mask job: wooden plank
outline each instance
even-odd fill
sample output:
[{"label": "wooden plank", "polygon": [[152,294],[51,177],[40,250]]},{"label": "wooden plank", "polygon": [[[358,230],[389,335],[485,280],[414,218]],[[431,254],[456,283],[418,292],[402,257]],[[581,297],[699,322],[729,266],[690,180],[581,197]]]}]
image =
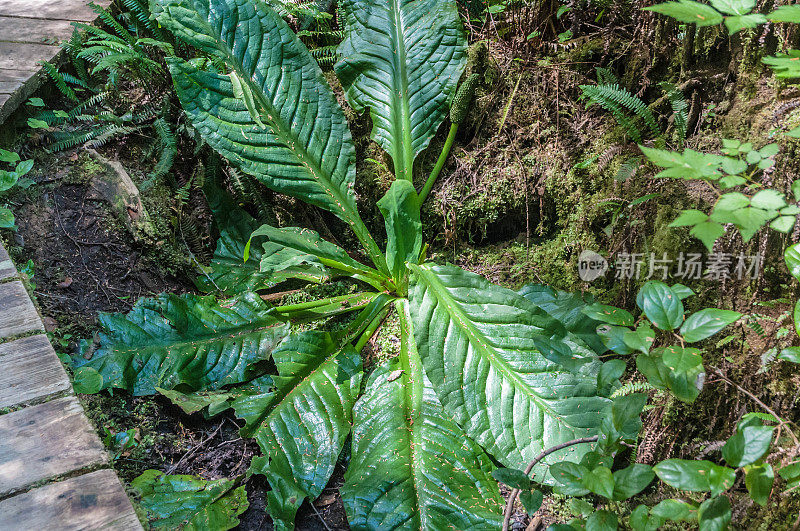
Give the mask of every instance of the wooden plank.
[{"label": "wooden plank", "polygon": [[37,330],[43,330],[43,325],[21,281],[14,281],[0,284],[0,338],[8,337]]},{"label": "wooden plank", "polygon": [[37,335],[6,343],[0,344],[0,408],[14,406],[70,390],[71,386],[69,379],[61,363],[45,335]]},{"label": "wooden plank", "polygon": [[57,45],[71,37],[75,28],[70,21],[60,20],[32,19],[21,19],[17,17],[8,17],[0,16],[0,41],[9,42],[18,42]]},{"label": "wooden plank", "polygon": [[23,409],[0,416],[0,495],[11,493],[41,481],[94,465],[100,465],[107,462],[107,455],[100,440],[85,416],[82,408],[75,397],[70,396]]},{"label": "wooden plank", "polygon": [[15,267],[8,254],[1,242],[0,243],[0,280],[12,277],[17,274]]},{"label": "wooden plank", "polygon": [[40,44],[20,43],[0,42],[0,70],[12,69],[17,70],[24,70],[29,69],[34,66],[40,61],[51,60],[62,49],[58,46]]},{"label": "wooden plank", "polygon": [[13,81],[24,82],[30,78],[39,71],[39,67],[36,65],[32,65],[27,69],[22,70],[10,69],[0,70],[0,82],[9,82]]},{"label": "wooden plank", "polygon": [[[96,14],[88,6],[88,0],[3,0],[0,4],[0,16],[10,16],[40,19],[48,19],[90,22],[96,18]],[[98,3],[107,5],[107,1]]]},{"label": "wooden plank", "polygon": [[125,493],[119,480],[112,470],[100,470],[91,473],[37,488],[25,493],[0,501],[0,529],[7,531],[50,530],[59,530],[116,529],[133,531],[142,529],[131,503]]}]

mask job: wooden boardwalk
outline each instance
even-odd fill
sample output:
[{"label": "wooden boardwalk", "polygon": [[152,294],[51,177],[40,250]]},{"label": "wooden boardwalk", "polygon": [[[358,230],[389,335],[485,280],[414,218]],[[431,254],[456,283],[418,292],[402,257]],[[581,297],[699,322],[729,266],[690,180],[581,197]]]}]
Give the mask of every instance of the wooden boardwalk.
[{"label": "wooden boardwalk", "polygon": [[[69,39],[73,32],[72,22],[93,22],[97,16],[87,4],[87,0],[0,0],[0,124],[19,106],[25,102],[41,83],[45,76],[37,62],[46,60],[51,62],[61,51],[60,43]],[[97,0],[97,5],[108,6],[110,0]]]},{"label": "wooden boardwalk", "polygon": [[142,530],[141,525],[119,479],[109,467],[108,455],[72,391],[68,376],[44,333],[41,320],[4,248],[0,243],[0,530],[74,530],[99,529]]}]

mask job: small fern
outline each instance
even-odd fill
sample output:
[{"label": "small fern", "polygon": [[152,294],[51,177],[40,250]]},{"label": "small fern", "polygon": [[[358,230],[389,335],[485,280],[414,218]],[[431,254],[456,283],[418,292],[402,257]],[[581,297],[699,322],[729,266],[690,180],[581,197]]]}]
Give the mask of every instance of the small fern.
[{"label": "small fern", "polygon": [[[596,104],[612,113],[618,124],[624,128],[629,136],[637,143],[642,143],[643,135],[636,122],[635,117],[642,119],[652,138],[657,138],[662,135],[654,116],[648,107],[637,97],[617,84],[602,84],[600,85],[581,85],[580,87],[583,92],[583,97],[589,100],[587,107]],[[630,117],[629,113],[633,113],[634,117]]]},{"label": "small fern", "polygon": [[688,120],[688,114],[689,106],[683,93],[670,83],[663,81],[660,85],[667,94],[672,108],[674,122],[680,143],[683,144],[687,136]]},{"label": "small fern", "polygon": [[610,397],[612,399],[637,393],[648,393],[657,389],[647,381],[631,381],[624,384],[612,393]]}]

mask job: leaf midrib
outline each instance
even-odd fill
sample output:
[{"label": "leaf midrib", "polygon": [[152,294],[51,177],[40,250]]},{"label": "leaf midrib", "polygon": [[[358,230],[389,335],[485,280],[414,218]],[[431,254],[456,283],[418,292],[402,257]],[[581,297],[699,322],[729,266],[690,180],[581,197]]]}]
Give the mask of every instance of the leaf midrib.
[{"label": "leaf midrib", "polygon": [[[417,352],[412,326],[413,322],[408,311],[408,299],[400,299],[394,303],[400,320],[401,332],[401,350],[399,358],[402,369],[402,387],[404,399],[404,417],[409,428],[410,434],[409,448],[410,466],[414,488],[414,514],[419,515],[420,530],[429,529],[425,524],[427,513],[423,511],[420,505],[420,478],[424,476],[423,464],[417,454],[418,449],[422,443],[422,435],[421,431],[424,425],[422,404],[424,395],[421,361]],[[403,349],[403,344],[412,346]]]},{"label": "leaf midrib", "polygon": [[[511,381],[515,388],[532,399],[540,408],[547,411],[552,417],[557,415],[542,398],[530,390],[528,384],[518,377],[516,373],[507,361],[496,355],[494,348],[483,334],[473,326],[470,325],[471,320],[465,313],[443,285],[438,281],[438,277],[431,271],[427,265],[411,266],[421,273],[420,277],[426,281],[425,283],[437,299],[444,307],[450,318],[458,324],[460,329],[467,335],[469,343],[487,359],[492,367],[503,375],[503,377]],[[561,421],[568,425],[562,417]]]},{"label": "leaf midrib", "polygon": [[[398,177],[413,183],[413,150],[411,134],[410,109],[408,81],[406,68],[407,54],[404,37],[405,27],[400,6],[400,0],[392,0],[392,14],[394,30],[394,40],[398,52],[392,54],[394,66],[399,76],[393,76],[392,82],[400,104],[400,132],[396,129],[398,124],[394,122],[396,138],[401,139],[401,150],[398,154],[402,162],[402,171],[397,171]],[[396,159],[395,164],[399,163]]]},{"label": "leaf midrib", "polygon": [[230,332],[220,332],[204,336],[200,336],[196,339],[188,339],[183,341],[165,342],[157,343],[155,342],[143,345],[131,346],[124,348],[111,347],[112,352],[127,353],[139,353],[149,350],[161,350],[169,352],[171,350],[181,350],[185,347],[190,346],[195,350],[198,350],[198,345],[211,344],[235,340],[248,335],[264,333],[285,323],[279,321],[272,324],[253,328],[245,328],[246,325],[240,325],[228,330]]}]

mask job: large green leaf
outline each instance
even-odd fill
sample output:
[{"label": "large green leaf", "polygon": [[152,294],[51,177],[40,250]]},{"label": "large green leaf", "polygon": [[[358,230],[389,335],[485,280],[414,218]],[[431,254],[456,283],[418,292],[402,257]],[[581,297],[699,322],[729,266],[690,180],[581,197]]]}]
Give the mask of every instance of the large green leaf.
[{"label": "large green leaf", "polygon": [[238,487],[235,481],[227,479],[209,481],[188,475],[167,475],[157,470],[148,470],[132,481],[131,486],[141,494],[140,504],[147,512],[151,528],[155,530],[168,529],[180,529],[186,531],[224,531],[236,527],[239,523],[237,516],[245,511],[249,505],[244,485]]},{"label": "large green leaf", "polygon": [[[575,373],[545,358],[539,349],[563,344],[561,338],[566,332],[561,325],[516,292],[490,284],[486,279],[453,266],[410,265],[413,271],[409,294],[417,344],[426,372],[445,409],[469,435],[509,468],[522,468],[544,449],[566,441],[595,434],[601,419],[600,413],[609,400],[597,396],[597,374],[600,364],[593,355]],[[551,454],[549,462],[579,459],[591,445],[580,446]],[[541,478],[546,468],[544,464],[533,471]]]},{"label": "large green leaf", "polygon": [[466,42],[455,0],[346,0],[341,4],[345,17],[345,39],[339,47],[341,61],[335,65],[336,72],[345,89],[348,102],[359,114],[369,107],[373,124],[372,137],[393,158],[395,173],[399,178],[411,181],[414,159],[426,147],[449,111],[449,104],[466,62]]},{"label": "large green leaf", "polygon": [[319,496],[330,478],[351,426],[353,406],[358,394],[362,374],[360,357],[351,345],[341,348],[328,332],[308,331],[292,335],[283,342],[273,355],[279,374],[273,377],[275,389],[265,393],[240,398],[233,403],[237,415],[247,422],[242,434],[255,437],[265,456],[252,459],[251,470],[266,476],[271,488],[267,496],[267,508],[277,529],[291,529],[297,509],[306,497],[312,500]]},{"label": "large green leaf", "polygon": [[100,314],[100,345],[87,361],[88,349],[74,359],[74,366],[97,371],[102,377],[101,389],[122,388],[136,395],[156,394],[156,387],[170,390],[178,386],[185,391],[214,390],[226,385],[243,382],[255,375],[253,364],[268,360],[274,348],[289,332],[289,326],[269,314],[269,307],[256,294],[247,292],[219,305],[211,296],[163,294],[157,297],[140,299],[128,314]]},{"label": "large green leaf", "polygon": [[419,198],[412,184],[407,181],[401,180],[393,182],[390,188],[377,204],[384,218],[388,238],[386,254],[389,267],[393,277],[397,283],[404,277],[407,270],[405,263],[408,261],[417,263],[422,246],[422,225],[420,219],[420,207]]},{"label": "large green leaf", "polygon": [[[262,225],[252,233],[252,237],[264,236],[268,238],[269,243],[285,248],[285,252],[290,252],[299,256],[303,255],[313,257],[321,264],[328,268],[332,268],[374,285],[380,285],[380,274],[374,269],[360,263],[348,255],[346,251],[339,246],[325,240],[315,231],[305,228],[296,227],[278,228],[267,225]],[[274,261],[270,259],[266,264],[262,254],[261,263],[261,272],[271,269]]]},{"label": "large green leaf", "polygon": [[493,467],[488,457],[445,413],[423,372],[421,361],[415,347],[406,300],[395,304],[401,319],[401,355],[381,365],[370,377],[365,393],[355,406],[351,461],[346,474],[342,495],[351,529],[479,529],[494,530],[501,526],[503,501],[490,472]]},{"label": "large green leaf", "polygon": [[383,257],[359,216],[353,192],[355,173],[355,150],[345,117],[315,60],[283,20],[263,2],[248,0],[154,0],[154,14],[158,22],[191,46],[221,61],[230,72],[226,74],[199,69],[200,61],[187,62],[177,58],[169,58],[168,63],[178,95],[190,120],[206,141],[221,154],[274,190],[297,197],[331,211],[349,224],[377,264],[383,264]]}]

